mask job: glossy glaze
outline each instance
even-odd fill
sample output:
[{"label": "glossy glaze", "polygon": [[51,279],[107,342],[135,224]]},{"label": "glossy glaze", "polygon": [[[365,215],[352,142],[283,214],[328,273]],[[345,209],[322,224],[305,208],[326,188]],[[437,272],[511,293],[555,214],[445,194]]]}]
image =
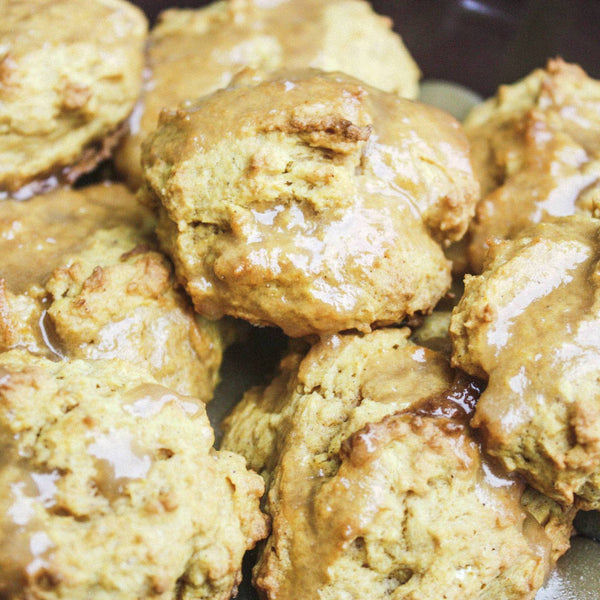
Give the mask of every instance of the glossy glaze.
[{"label": "glossy glaze", "polygon": [[110,227],[123,222],[142,228],[150,223],[149,214],[136,204],[135,196],[118,184],[107,184],[90,187],[84,190],[59,190],[24,201],[0,200],[0,253],[2,260],[0,275],[6,282],[8,290],[16,294],[23,293],[32,287],[43,285],[62,257],[75,251],[98,226]]}]

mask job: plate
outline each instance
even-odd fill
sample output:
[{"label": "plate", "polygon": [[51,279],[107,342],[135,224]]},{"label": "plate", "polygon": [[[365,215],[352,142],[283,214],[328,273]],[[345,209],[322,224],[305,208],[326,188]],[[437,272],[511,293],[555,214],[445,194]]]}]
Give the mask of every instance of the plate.
[{"label": "plate", "polygon": [[[600,37],[597,32],[597,25],[600,21],[600,3],[595,0],[572,2],[565,0],[373,0],[371,4],[377,13],[389,15],[409,50],[423,72],[422,100],[440,105],[460,119],[475,101],[494,94],[499,84],[514,82],[535,68],[543,66],[548,58],[560,56],[569,62],[578,62],[591,77],[600,78]],[[580,514],[577,520],[580,535],[573,539],[572,549],[561,559],[542,590],[536,595],[536,600],[598,600],[600,596],[600,544],[592,539],[600,536],[600,518],[597,513]],[[222,382],[217,390],[216,398],[209,406],[209,413],[219,437],[218,424],[249,386],[263,382],[273,367],[284,344],[283,336],[274,330],[256,330],[244,346],[235,346],[227,352],[222,371]],[[160,11],[170,7],[195,8],[209,3],[200,1],[136,0],[153,23]],[[245,564],[245,576],[237,596],[238,600],[256,600],[256,595],[249,583],[252,558],[251,554]]]}]

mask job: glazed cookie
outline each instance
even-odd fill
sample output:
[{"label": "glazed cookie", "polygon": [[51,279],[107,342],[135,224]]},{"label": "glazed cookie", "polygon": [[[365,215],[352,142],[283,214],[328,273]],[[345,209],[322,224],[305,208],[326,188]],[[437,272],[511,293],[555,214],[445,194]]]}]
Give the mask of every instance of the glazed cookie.
[{"label": "glazed cookie", "polygon": [[269,71],[283,68],[320,68],[330,71],[339,70],[359,78],[376,87],[414,98],[418,92],[419,70],[397,34],[392,31],[390,19],[374,13],[368,3],[362,0],[280,0],[276,2],[262,2],[258,0],[226,0],[198,9],[171,9],[163,12],[151,33],[148,51],[148,78],[143,97],[131,120],[131,134],[116,154],[118,169],[125,174],[131,186],[137,188],[142,180],[140,165],[140,145],[145,136],[154,129],[162,107],[174,108],[184,99],[204,96],[228,85],[234,75],[245,67]]},{"label": "glazed cookie", "polygon": [[0,254],[2,258],[1,278],[5,280],[7,287],[14,293],[23,293],[33,286],[40,287],[44,285],[54,268],[64,256],[75,251],[93,232],[102,227],[109,228],[121,225],[130,225],[142,234],[150,235],[155,226],[153,215],[139,204],[134,194],[121,184],[103,183],[76,190],[64,188],[51,191],[42,196],[37,196],[25,201],[9,201],[0,203]]},{"label": "glazed cookie", "polygon": [[[0,278],[0,350],[21,347],[41,355],[55,358],[119,358],[143,366],[163,385],[206,401],[212,399],[227,335],[226,326],[208,321],[195,314],[189,300],[175,284],[171,263],[156,249],[153,233],[154,221],[123,186],[96,186],[79,192],[62,191],[21,203],[7,201],[0,205],[1,252],[5,251],[9,265],[5,279]],[[31,266],[27,279],[15,263],[26,259]]]},{"label": "glazed cookie", "polygon": [[597,377],[600,360],[600,293],[599,289],[600,221],[588,217],[571,216],[540,224],[522,231],[515,239],[492,246],[489,263],[481,276],[466,276],[464,295],[453,313],[451,324],[454,364],[475,375],[489,380],[478,404],[472,425],[481,429],[486,451],[499,459],[508,471],[519,473],[543,493],[566,505],[576,502],[584,508],[600,508],[600,384]]},{"label": "glazed cookie", "polygon": [[418,311],[429,311],[450,286],[450,267],[441,246],[462,236],[472,214],[478,191],[469,160],[469,147],[457,121],[441,111],[375,89],[345,75],[310,71],[278,74],[263,82],[238,81],[236,85],[173,111],[163,111],[159,128],[148,137],[144,147],[145,201],[158,207],[158,235],[163,249],[173,258],[178,276],[190,294],[199,313],[215,319],[226,313],[260,325],[278,325],[290,336],[331,333],[354,328],[367,332],[373,324],[393,324]]},{"label": "glazed cookie", "polygon": [[24,197],[49,186],[53,180],[72,182],[78,175],[91,169],[103,158],[107,157],[123,131],[123,124],[134,107],[141,90],[144,58],[143,49],[147,34],[147,19],[137,7],[123,0],[28,0],[17,2],[11,0],[2,4],[0,60],[0,194],[15,193]]},{"label": "glazed cookie", "polygon": [[482,195],[471,230],[471,239],[468,251],[470,262],[475,271],[481,271],[490,241],[514,237],[521,229],[546,219],[579,213],[600,216],[600,82],[589,78],[579,66],[558,59],[549,61],[546,69],[538,69],[517,83],[500,87],[497,96],[474,108],[463,124],[472,145],[472,156],[475,170],[482,183]]},{"label": "glazed cookie", "polygon": [[59,342],[59,348],[69,357],[97,359],[117,357],[145,366],[160,383],[179,392],[196,396],[205,401],[211,400],[217,381],[224,345],[219,325],[196,315],[188,298],[176,287],[170,262],[156,250],[153,242],[128,226],[97,231],[76,254],[67,257],[53,273],[45,287],[49,295],[45,307],[50,324]]},{"label": "glazed cookie", "polygon": [[18,349],[0,355],[0,431],[2,435],[2,461],[0,465],[0,597],[8,599],[42,598],[46,600],[139,598],[169,600],[180,598],[215,600],[231,598],[241,578],[241,562],[245,551],[266,535],[266,522],[258,507],[264,484],[259,476],[246,470],[243,458],[230,452],[217,452],[212,448],[213,436],[202,402],[176,393],[160,385],[147,373],[119,360],[53,362]]},{"label": "glazed cookie", "polygon": [[346,598],[465,599],[532,599],[556,559],[567,549],[573,511],[565,511],[516,479],[507,478],[484,458],[467,422],[479,393],[477,382],[452,371],[445,357],[407,341],[408,329],[386,329],[363,335],[335,335],[321,340],[305,354],[291,354],[283,360],[281,373],[270,386],[249,392],[225,423],[224,447],[244,454],[252,467],[262,473],[268,485],[267,511],[271,514],[273,528],[254,572],[255,584],[266,599],[295,599],[300,588],[304,597],[340,600]]}]

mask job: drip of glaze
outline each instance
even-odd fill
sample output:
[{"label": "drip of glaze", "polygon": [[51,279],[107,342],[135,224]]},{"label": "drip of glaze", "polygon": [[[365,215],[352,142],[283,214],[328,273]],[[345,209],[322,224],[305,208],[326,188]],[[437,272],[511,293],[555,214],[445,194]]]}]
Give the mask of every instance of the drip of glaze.
[{"label": "drip of glaze", "polygon": [[96,473],[97,471],[96,483],[99,490],[109,501],[114,501],[123,495],[129,482],[145,478],[151,468],[152,460],[149,454],[145,451],[134,437],[131,431],[124,429],[113,429],[106,433],[97,432],[93,436],[93,440],[88,446],[88,453],[95,459]]}]

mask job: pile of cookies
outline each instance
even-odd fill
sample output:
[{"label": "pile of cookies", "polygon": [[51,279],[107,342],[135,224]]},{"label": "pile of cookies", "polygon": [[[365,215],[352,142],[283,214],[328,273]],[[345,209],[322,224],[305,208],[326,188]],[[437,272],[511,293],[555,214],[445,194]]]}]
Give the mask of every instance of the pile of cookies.
[{"label": "pile of cookies", "polygon": [[[600,304],[598,300],[600,245],[600,85],[577,67],[557,59],[473,109],[463,125],[441,110],[417,102],[420,71],[387,18],[376,14],[364,0],[221,0],[203,8],[166,10],[151,28],[143,12],[125,0],[10,0],[3,5],[0,86],[0,599],[229,599],[237,593],[244,554],[258,544],[252,579],[258,594],[267,600],[388,598],[405,599],[532,599],[569,543],[575,513],[600,508]],[[222,424],[224,436],[219,450],[207,414],[227,346],[242,343],[255,327],[278,328],[290,341],[271,382],[249,390]]]}]

